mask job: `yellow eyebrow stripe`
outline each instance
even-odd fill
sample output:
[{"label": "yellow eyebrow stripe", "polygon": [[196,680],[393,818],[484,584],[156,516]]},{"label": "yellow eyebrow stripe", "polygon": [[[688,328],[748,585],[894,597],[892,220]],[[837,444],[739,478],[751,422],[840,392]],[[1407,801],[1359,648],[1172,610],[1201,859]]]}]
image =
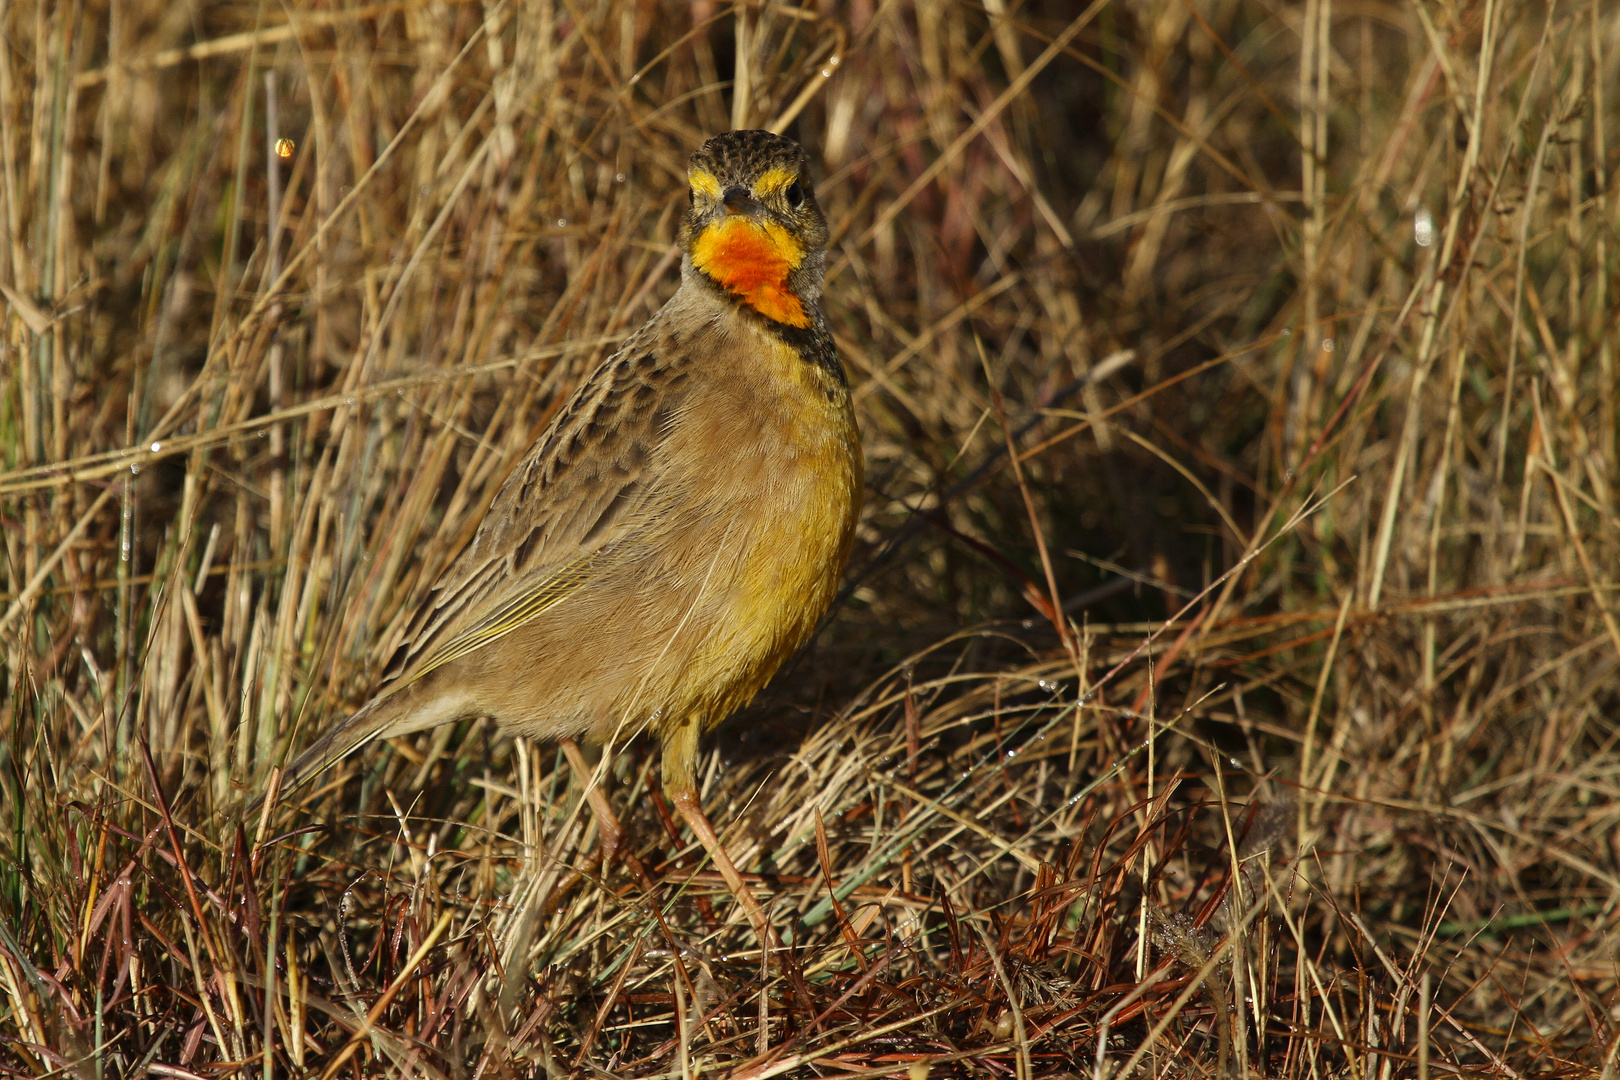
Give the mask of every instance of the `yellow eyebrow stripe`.
[{"label": "yellow eyebrow stripe", "polygon": [[792,170],[781,168],[773,168],[764,172],[753,187],[757,195],[769,195],[774,194],[784,189],[799,178],[797,173]]},{"label": "yellow eyebrow stripe", "polygon": [[711,173],[701,169],[691,169],[689,173],[689,183],[693,191],[718,201],[722,194],[719,182]]}]

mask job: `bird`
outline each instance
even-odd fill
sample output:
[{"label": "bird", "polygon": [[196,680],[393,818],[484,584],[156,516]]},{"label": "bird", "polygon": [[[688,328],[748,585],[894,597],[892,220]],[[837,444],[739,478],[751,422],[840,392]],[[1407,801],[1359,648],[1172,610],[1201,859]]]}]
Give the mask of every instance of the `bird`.
[{"label": "bird", "polygon": [[[807,642],[835,596],[851,546],[863,488],[863,455],[847,377],[821,304],[829,226],[814,194],[807,152],[791,139],[763,130],[735,130],[710,137],[689,157],[689,205],[680,230],[681,278],[671,298],[615,352],[587,375],[509,474],[468,544],[433,583],[370,701],[318,737],[271,785],[286,791],[371,741],[488,716],[506,733],[560,743],[576,771],[586,768],[576,740],[603,745],[643,729],[660,743],[663,790],[710,856],[765,945],[770,927],[701,807],[695,771],[700,736],[750,701],[790,655]],[[599,790],[591,798],[604,860],[616,850],[622,830]]]}]

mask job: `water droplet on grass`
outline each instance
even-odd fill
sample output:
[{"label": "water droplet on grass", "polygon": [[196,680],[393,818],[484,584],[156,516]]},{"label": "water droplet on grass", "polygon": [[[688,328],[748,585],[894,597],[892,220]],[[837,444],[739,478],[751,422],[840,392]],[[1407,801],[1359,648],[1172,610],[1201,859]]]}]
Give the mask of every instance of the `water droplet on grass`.
[{"label": "water droplet on grass", "polygon": [[1425,247],[1432,245],[1435,237],[1434,219],[1429,209],[1425,206],[1420,205],[1414,213],[1413,221],[1414,239],[1418,246]]}]

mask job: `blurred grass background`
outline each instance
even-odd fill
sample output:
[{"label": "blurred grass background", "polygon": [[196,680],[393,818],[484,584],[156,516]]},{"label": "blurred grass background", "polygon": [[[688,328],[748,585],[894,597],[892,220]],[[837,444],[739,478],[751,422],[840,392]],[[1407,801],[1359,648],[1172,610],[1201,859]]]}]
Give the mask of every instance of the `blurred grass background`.
[{"label": "blurred grass background", "polygon": [[[75,3],[0,6],[0,285],[0,536],[0,1070],[25,1076],[728,1076],[1615,1075],[1620,1003],[1620,529],[1615,514],[1620,8],[1594,0],[1156,0],[686,4],[673,2]],[[412,609],[571,386],[673,291],[686,155],[730,126],[773,126],[810,149],[834,232],[826,307],[856,391],[870,482],[847,594],[813,647],[707,745],[704,802],[794,949],[773,969],[656,792],[656,756],[635,742],[612,757],[612,796],[660,886],[648,894],[619,868],[581,878],[595,829],[555,751],[464,725],[370,749],[261,817],[241,811],[283,755],[363,701]]]}]

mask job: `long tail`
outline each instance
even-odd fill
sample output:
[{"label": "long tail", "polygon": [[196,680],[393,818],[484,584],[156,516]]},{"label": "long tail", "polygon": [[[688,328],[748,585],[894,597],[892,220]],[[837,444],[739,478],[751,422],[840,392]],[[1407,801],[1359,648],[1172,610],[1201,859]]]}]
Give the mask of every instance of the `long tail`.
[{"label": "long tail", "polygon": [[[372,700],[327,731],[293,760],[283,773],[277,797],[283,797],[380,735],[403,734],[415,729],[405,720],[400,695],[383,695]],[[257,811],[268,793],[262,792],[249,800],[247,811]]]}]

